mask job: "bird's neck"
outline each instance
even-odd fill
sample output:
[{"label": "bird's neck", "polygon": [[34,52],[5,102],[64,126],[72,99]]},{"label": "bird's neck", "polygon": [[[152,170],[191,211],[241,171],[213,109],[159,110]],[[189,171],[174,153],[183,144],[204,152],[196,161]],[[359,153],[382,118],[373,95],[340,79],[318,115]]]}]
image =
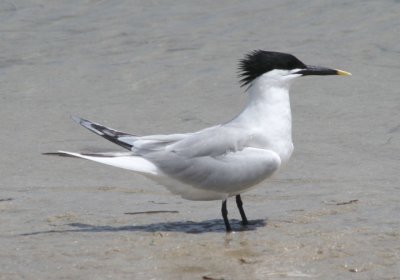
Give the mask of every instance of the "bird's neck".
[{"label": "bird's neck", "polygon": [[293,150],[291,122],[291,112],[289,94],[290,81],[278,81],[261,77],[253,82],[249,90],[249,99],[245,109],[232,121],[249,131],[252,138],[252,145],[262,148],[268,149],[272,149],[280,155],[282,161],[286,161],[290,156]]}]

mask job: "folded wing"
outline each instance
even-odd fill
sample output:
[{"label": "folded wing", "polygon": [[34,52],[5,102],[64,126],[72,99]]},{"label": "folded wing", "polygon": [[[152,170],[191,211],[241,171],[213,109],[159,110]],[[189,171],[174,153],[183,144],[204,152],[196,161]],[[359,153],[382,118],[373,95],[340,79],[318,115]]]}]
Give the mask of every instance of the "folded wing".
[{"label": "folded wing", "polygon": [[168,152],[156,152],[144,155],[146,159],[155,164],[162,173],[179,181],[200,189],[216,191],[222,193],[234,193],[252,186],[262,181],[279,169],[281,162],[279,155],[272,151],[261,149],[248,147],[240,151],[230,152],[217,156],[207,156],[187,157],[178,153]]}]

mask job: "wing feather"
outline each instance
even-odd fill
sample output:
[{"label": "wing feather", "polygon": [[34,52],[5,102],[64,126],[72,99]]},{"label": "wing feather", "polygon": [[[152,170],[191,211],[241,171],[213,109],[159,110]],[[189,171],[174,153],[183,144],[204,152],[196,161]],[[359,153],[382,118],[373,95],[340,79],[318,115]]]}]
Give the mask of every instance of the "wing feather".
[{"label": "wing feather", "polygon": [[254,148],[245,148],[241,151],[231,152],[217,156],[211,156],[189,157],[183,156],[178,153],[166,152],[157,152],[145,155],[145,158],[152,162],[165,174],[177,180],[190,185],[196,188],[221,192],[232,193],[252,186],[262,181],[279,169],[281,162],[279,155],[270,150]]}]

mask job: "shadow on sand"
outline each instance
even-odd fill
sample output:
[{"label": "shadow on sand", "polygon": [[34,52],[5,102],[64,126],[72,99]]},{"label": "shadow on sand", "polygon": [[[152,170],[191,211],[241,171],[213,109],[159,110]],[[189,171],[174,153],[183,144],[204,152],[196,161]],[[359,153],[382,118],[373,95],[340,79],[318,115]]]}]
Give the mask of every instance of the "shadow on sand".
[{"label": "shadow on sand", "polygon": [[[172,222],[156,223],[144,225],[120,226],[109,226],[93,225],[81,223],[71,223],[65,225],[72,227],[72,229],[39,231],[21,234],[21,236],[27,236],[43,234],[78,232],[89,232],[93,233],[110,232],[119,232],[123,231],[138,232],[179,232],[193,234],[198,234],[212,232],[225,232],[225,228],[222,220],[217,219],[198,222],[187,221],[181,222]],[[266,220],[255,220],[249,221],[249,225],[243,226],[239,220],[234,219],[230,221],[234,232],[249,231],[253,231],[260,227],[264,227],[266,224]]]}]

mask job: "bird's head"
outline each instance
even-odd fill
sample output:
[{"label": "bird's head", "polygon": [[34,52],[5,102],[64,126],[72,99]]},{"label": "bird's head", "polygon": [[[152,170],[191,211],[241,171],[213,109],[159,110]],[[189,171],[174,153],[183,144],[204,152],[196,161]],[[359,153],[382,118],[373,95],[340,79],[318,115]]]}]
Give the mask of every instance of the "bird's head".
[{"label": "bird's head", "polygon": [[312,75],[342,75],[344,76],[351,75],[350,73],[342,70],[334,69],[323,67],[306,65],[293,55],[285,53],[259,50],[255,50],[246,55],[244,59],[240,60],[239,65],[240,79],[241,86],[250,86],[257,78],[262,77],[284,82],[289,81],[296,77]]}]

